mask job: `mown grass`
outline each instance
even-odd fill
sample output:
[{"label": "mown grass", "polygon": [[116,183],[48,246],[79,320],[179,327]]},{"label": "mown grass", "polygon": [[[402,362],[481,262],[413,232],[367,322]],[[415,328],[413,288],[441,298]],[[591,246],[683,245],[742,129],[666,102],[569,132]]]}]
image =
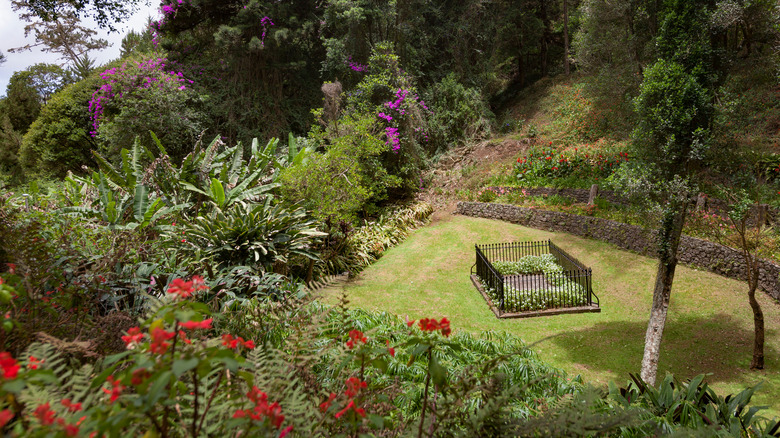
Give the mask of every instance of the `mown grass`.
[{"label": "mown grass", "polygon": [[[332,301],[345,290],[352,306],[389,311],[412,319],[448,316],[454,328],[476,333],[488,330],[506,331],[520,336],[536,350],[544,360],[573,374],[581,374],[590,384],[603,385],[611,380],[623,384],[631,372],[639,372],[656,268],[655,260],[620,250],[609,244],[561,233],[552,233],[492,220],[444,215],[428,226],[417,230],[403,243],[387,252],[379,261],[365,270],[354,281],[324,291],[324,300]],[[735,392],[762,381],[764,385],[753,400],[754,404],[771,406],[770,415],[780,414],[780,307],[762,293],[760,299],[766,318],[766,370],[758,372],[749,371],[753,339],[752,314],[747,301],[745,283],[681,266],[677,270],[662,346],[659,368],[659,380],[667,371],[686,378],[702,373],[711,373],[707,380],[721,393]],[[594,269],[594,290],[601,300],[602,313],[579,314],[508,320],[497,320],[469,281],[469,271],[474,261],[474,244],[509,241],[550,239]]]}]

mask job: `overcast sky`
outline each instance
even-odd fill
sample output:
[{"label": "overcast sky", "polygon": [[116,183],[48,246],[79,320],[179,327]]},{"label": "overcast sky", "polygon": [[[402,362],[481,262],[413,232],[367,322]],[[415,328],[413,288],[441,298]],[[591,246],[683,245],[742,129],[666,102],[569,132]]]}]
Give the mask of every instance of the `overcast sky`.
[{"label": "overcast sky", "polygon": [[[11,2],[7,0],[0,0],[0,49],[6,57],[7,61],[0,66],[0,95],[5,95],[8,82],[13,73],[40,62],[62,64],[63,60],[59,59],[57,54],[45,53],[35,49],[19,53],[8,53],[8,49],[19,47],[35,42],[32,37],[25,39],[24,30],[25,23],[21,21],[11,7]],[[119,57],[122,37],[130,30],[139,30],[143,29],[149,16],[156,17],[158,1],[152,0],[148,6],[142,0],[138,6],[139,10],[127,22],[117,27],[119,32],[110,34],[97,28],[92,21],[84,22],[98,30],[98,37],[108,40],[111,46],[99,52],[91,52],[90,57],[96,60],[97,66]]]}]

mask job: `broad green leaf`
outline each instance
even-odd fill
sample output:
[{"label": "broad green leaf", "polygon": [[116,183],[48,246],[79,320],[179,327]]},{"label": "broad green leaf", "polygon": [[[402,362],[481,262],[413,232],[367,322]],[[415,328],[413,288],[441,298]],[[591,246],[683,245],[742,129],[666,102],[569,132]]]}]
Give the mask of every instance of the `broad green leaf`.
[{"label": "broad green leaf", "polygon": [[139,223],[144,222],[144,216],[148,207],[148,197],[149,191],[147,187],[143,184],[138,184],[135,188],[133,207],[134,217]]},{"label": "broad green leaf", "polygon": [[211,195],[213,201],[221,208],[225,206],[225,193],[224,188],[221,182],[217,178],[212,178],[211,183]]},{"label": "broad green leaf", "polygon": [[174,361],[172,366],[172,370],[174,374],[177,378],[183,374],[195,368],[198,364],[199,360],[196,358],[192,358],[188,359],[178,359]]}]

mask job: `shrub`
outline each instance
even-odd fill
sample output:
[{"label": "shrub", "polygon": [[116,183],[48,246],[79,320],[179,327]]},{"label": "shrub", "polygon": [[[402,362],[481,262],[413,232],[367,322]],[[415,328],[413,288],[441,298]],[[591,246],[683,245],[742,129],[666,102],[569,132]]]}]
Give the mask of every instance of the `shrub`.
[{"label": "shrub", "polygon": [[432,111],[427,120],[430,142],[428,150],[434,153],[441,153],[453,146],[461,143],[480,139],[488,137],[491,132],[491,121],[494,117],[479,90],[465,87],[456,80],[455,74],[451,73],[441,81],[433,85],[428,91],[426,100]]},{"label": "shrub", "polygon": [[147,134],[151,131],[158,135],[174,162],[180,161],[189,151],[189,147],[195,143],[201,130],[203,116],[199,110],[201,99],[190,87],[193,81],[185,78],[181,71],[172,70],[166,58],[151,58],[135,61],[128,61],[100,72],[101,82],[92,95],[89,105],[92,123],[91,135],[99,140],[103,150],[111,161],[117,162],[122,148],[130,148],[137,138],[147,147],[152,148],[155,141]]},{"label": "shrub", "polygon": [[20,150],[20,161],[26,173],[32,175],[49,176],[63,178],[68,171],[81,172],[81,167],[94,165],[91,150],[98,150],[98,144],[90,135],[90,115],[88,107],[92,92],[98,87],[99,77],[95,76],[68,86],[53,95],[38,117],[32,124],[23,138]]}]

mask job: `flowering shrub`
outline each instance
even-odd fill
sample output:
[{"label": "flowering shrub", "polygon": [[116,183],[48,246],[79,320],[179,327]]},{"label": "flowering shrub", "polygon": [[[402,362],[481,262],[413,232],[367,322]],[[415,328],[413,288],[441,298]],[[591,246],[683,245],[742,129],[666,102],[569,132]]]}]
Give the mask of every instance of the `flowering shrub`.
[{"label": "flowering shrub", "polygon": [[166,58],[160,57],[125,62],[120,65],[106,69],[100,75],[103,82],[93,93],[89,103],[92,125],[91,136],[96,137],[103,142],[110,158],[116,160],[120,149],[131,147],[136,136],[140,136],[143,143],[150,148],[153,143],[148,131],[156,132],[162,141],[169,146],[168,152],[176,159],[182,158],[186,146],[194,143],[201,129],[202,116],[197,109],[200,97],[189,88],[193,83],[183,72],[174,68]]},{"label": "flowering shrub", "polygon": [[569,151],[556,151],[550,142],[549,148],[538,149],[536,148],[529,150],[527,155],[518,158],[514,168],[516,177],[520,182],[531,185],[543,185],[567,178],[587,183],[601,181],[608,177],[624,163],[630,160],[628,152],[620,151],[610,153],[598,151],[581,151],[575,146],[573,153]]}]

